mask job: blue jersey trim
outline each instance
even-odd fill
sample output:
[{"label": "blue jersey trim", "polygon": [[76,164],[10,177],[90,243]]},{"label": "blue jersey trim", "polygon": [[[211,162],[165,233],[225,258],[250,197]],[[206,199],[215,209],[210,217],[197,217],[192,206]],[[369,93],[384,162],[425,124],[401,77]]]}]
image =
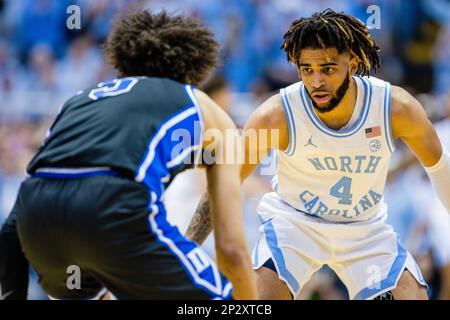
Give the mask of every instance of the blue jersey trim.
[{"label": "blue jersey trim", "polygon": [[258,265],[259,259],[258,255],[259,245],[260,239],[258,239],[256,243],[252,257],[252,263],[253,267],[257,267]]},{"label": "blue jersey trim", "polygon": [[391,153],[395,151],[395,145],[394,140],[392,134],[392,124],[391,119],[392,115],[391,106],[391,84],[390,84],[386,82],[385,89],[384,113],[385,135],[389,150],[391,151]]},{"label": "blue jersey trim", "polygon": [[290,156],[294,154],[296,147],[296,130],[294,118],[293,116],[291,107],[289,103],[288,98],[286,94],[284,89],[283,89],[281,90],[280,91],[280,95],[282,100],[282,104],[287,122],[288,126],[289,134],[289,143],[287,148],[285,151],[286,154]]},{"label": "blue jersey trim", "polygon": [[293,275],[290,272],[287,268],[282,252],[278,244],[276,233],[271,220],[269,220],[264,223],[264,230],[268,246],[273,256],[274,262],[276,265],[280,276],[283,277],[295,295],[299,293],[300,289],[300,285]]},{"label": "blue jersey trim", "polygon": [[118,176],[120,175],[116,172],[111,170],[101,170],[97,171],[93,171],[80,173],[67,173],[45,172],[37,172],[32,175],[34,177],[50,178],[61,179],[71,179],[88,177],[97,176],[107,175],[110,176]]},{"label": "blue jersey trim", "polygon": [[[180,110],[164,121],[149,140],[147,149],[135,173],[135,181],[142,183],[158,194],[158,199],[162,196],[165,186],[165,182],[170,181],[172,172],[177,171],[181,165],[186,164],[184,159],[188,159],[190,155],[198,150],[201,143],[197,129],[201,129],[201,122],[199,114],[195,106],[190,105]],[[182,144],[171,137],[177,130],[182,130],[189,135],[188,141],[182,140]],[[173,154],[176,146],[181,146],[179,154]]]}]

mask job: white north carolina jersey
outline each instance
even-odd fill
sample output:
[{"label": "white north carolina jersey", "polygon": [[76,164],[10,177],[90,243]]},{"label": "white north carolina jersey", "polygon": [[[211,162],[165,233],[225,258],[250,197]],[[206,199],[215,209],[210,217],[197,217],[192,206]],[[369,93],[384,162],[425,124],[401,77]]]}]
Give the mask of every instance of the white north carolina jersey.
[{"label": "white north carolina jersey", "polygon": [[326,126],[316,114],[303,82],[296,83],[280,91],[282,101],[289,129],[289,145],[285,151],[278,151],[277,158],[278,162],[277,173],[272,182],[274,190],[282,200],[292,207],[307,214],[331,221],[342,222],[361,221],[379,217],[386,214],[387,208],[382,198],[391,154],[395,150],[391,130],[391,84],[374,77],[362,77],[354,76],[357,86],[357,97],[354,112],[348,124],[339,130],[334,130]]}]

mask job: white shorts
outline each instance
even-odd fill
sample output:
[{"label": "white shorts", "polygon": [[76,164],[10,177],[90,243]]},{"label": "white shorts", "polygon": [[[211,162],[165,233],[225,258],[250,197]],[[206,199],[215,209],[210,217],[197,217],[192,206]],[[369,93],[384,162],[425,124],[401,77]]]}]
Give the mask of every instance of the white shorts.
[{"label": "white shorts", "polygon": [[406,267],[420,284],[427,286],[419,269],[411,254],[404,249],[392,227],[385,222],[385,215],[373,221],[369,221],[346,223],[337,223],[310,216],[298,211],[282,201],[276,193],[268,193],[262,199],[258,207],[258,213],[263,222],[259,229],[260,235],[253,252],[253,269],[258,269],[270,259],[272,259],[279,277],[287,284],[294,298],[298,297],[302,287],[316,271],[326,264],[332,269],[346,286],[351,299],[372,299],[395,288],[398,281]]}]

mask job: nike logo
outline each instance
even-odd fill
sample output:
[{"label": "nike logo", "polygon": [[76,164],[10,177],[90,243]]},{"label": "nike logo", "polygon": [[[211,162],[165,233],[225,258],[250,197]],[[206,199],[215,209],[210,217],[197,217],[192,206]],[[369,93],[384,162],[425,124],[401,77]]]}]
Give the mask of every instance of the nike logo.
[{"label": "nike logo", "polygon": [[0,286],[0,300],[4,300],[14,292],[12,290],[4,294],[3,293],[1,283]]}]

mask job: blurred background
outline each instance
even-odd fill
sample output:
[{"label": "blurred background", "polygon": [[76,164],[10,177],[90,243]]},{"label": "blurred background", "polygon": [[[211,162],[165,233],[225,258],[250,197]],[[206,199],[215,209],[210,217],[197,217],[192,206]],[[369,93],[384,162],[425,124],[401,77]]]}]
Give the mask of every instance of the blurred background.
[{"label": "blurred background", "polygon": [[[134,8],[145,8],[154,12],[165,8],[168,12],[195,16],[211,27],[221,45],[221,67],[202,88],[214,98],[241,127],[252,111],[275,91],[298,80],[295,68],[287,62],[283,52],[279,49],[283,35],[293,20],[330,7],[353,15],[369,25],[374,12],[367,9],[376,4],[380,10],[379,28],[370,30],[381,48],[382,68],[376,76],[405,88],[419,99],[434,123],[442,140],[450,151],[450,0],[216,0],[212,1],[188,0],[149,0],[145,1],[121,0],[0,0],[0,226],[14,203],[18,188],[25,175],[25,167],[42,141],[54,117],[62,103],[78,91],[102,81],[115,78],[114,72],[103,60],[101,47],[110,29],[111,19],[118,13]],[[416,258],[429,285],[429,296],[434,299],[450,299],[450,218],[433,193],[426,174],[401,143],[397,142],[397,148],[385,192],[385,199],[389,206],[389,220],[399,234],[402,241]],[[204,173],[199,170],[192,170],[179,175],[170,187],[166,199],[170,220],[184,231],[206,186]],[[254,174],[243,186],[246,235],[251,249],[258,236],[259,221],[256,215],[256,207],[261,196],[270,190],[270,176],[261,176]],[[303,288],[302,297],[306,299],[348,299],[347,292],[331,270],[325,267]],[[76,4],[81,10],[81,28],[72,30],[66,28],[66,21],[72,12],[67,13],[67,7]],[[29,299],[47,299],[37,283],[35,274],[30,270],[32,278],[29,293]],[[214,245],[211,236],[205,244],[206,250],[214,257]]]}]

